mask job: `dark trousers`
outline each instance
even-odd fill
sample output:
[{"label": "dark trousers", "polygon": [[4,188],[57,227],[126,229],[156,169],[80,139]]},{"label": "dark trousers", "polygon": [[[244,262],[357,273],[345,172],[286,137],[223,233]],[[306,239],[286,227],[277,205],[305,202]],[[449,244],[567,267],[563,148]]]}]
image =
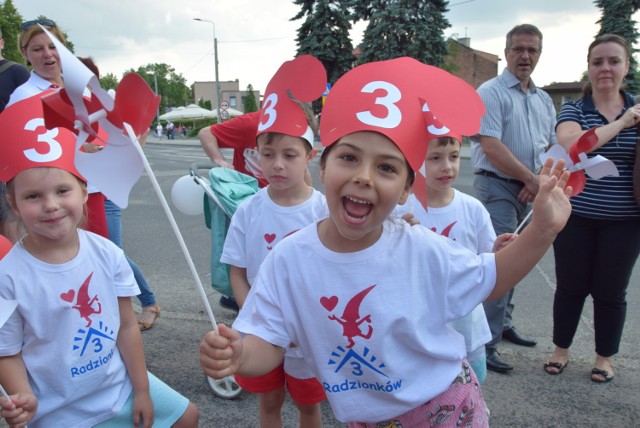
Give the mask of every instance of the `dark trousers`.
[{"label": "dark trousers", "polygon": [[604,357],[608,357],[617,354],[626,316],[626,290],[635,264],[640,252],[640,219],[620,221],[591,219],[572,214],[567,224],[554,243],[557,285],[554,299],[553,314],[554,321],[553,340],[555,345],[564,348],[569,348],[577,329],[586,297],[591,294],[593,300],[596,353]]},{"label": "dark trousers", "polygon": [[[510,182],[490,176],[476,175],[474,179],[475,196],[481,201],[489,213],[495,231],[497,235],[514,232],[517,227],[524,219],[528,212],[528,205],[520,203],[517,198],[522,187],[521,183]],[[497,299],[483,303],[484,310],[491,330],[492,338],[485,346],[489,350],[496,348],[502,337],[502,332],[513,327],[512,313],[514,308],[513,300],[514,288],[503,296]]]}]

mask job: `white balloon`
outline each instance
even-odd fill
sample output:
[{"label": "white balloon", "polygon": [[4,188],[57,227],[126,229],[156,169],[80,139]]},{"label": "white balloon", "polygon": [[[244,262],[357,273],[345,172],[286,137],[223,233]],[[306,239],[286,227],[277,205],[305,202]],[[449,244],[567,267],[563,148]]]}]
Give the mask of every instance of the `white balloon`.
[{"label": "white balloon", "polygon": [[188,215],[198,215],[204,213],[204,189],[197,183],[195,181],[193,177],[189,175],[186,175],[179,178],[173,185],[171,195],[174,206],[182,213]]}]

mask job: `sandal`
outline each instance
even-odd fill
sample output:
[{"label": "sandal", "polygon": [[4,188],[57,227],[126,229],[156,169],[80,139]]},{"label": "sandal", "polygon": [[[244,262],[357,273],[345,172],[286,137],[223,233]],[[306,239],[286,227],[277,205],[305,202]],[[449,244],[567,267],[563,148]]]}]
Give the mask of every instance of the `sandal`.
[{"label": "sandal", "polygon": [[[553,375],[558,375],[562,373],[565,367],[567,367],[569,363],[569,361],[565,362],[567,363],[553,362],[550,361],[544,364],[544,369],[548,374]],[[551,369],[556,369],[554,370],[549,370]]]},{"label": "sandal", "polygon": [[[602,369],[594,368],[593,368],[591,372],[591,380],[596,383],[607,383],[613,380],[614,376],[607,371]],[[594,378],[594,376],[602,376],[603,379],[598,378]]]},{"label": "sandal", "polygon": [[140,318],[138,318],[138,322],[140,330],[144,331],[152,328],[154,323],[160,314],[160,309],[158,305],[154,303],[154,305],[143,307]]}]

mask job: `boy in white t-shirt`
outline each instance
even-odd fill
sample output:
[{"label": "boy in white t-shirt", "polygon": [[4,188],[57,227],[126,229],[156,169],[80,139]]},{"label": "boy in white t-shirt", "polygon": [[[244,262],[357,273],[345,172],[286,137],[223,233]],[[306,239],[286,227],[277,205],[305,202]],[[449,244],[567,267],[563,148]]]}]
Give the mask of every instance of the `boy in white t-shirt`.
[{"label": "boy in white t-shirt", "polygon": [[[283,79],[288,82],[296,81],[287,76],[289,63],[285,63],[273,78],[268,87],[258,126],[257,145],[262,176],[268,181],[268,185],[238,207],[232,218],[225,241],[221,262],[230,265],[230,280],[235,298],[241,309],[257,275],[258,269],[264,259],[278,242],[302,228],[328,216],[328,211],[324,195],[305,182],[306,169],[318,152],[313,145],[317,124],[310,109],[304,104],[294,99],[280,86]],[[282,426],[281,410],[285,397],[285,384],[300,412],[300,426],[320,428],[322,424],[319,403],[326,398],[323,389],[299,354],[298,350],[292,347],[287,349],[283,364],[263,376],[253,377],[236,376],[237,383],[248,391],[260,394],[260,426]],[[304,67],[324,71],[322,64],[316,60],[307,63],[309,56],[298,58],[291,62],[302,63]]]},{"label": "boy in white t-shirt", "polygon": [[[427,210],[413,192],[406,203],[396,207],[396,213],[411,224],[421,224],[437,234],[450,239],[478,254],[490,252],[494,252],[508,243],[513,234],[503,234],[497,240],[488,212],[478,200],[451,187],[459,175],[461,136],[445,136],[429,140],[424,166]],[[467,353],[467,358],[480,382],[484,383],[486,376],[486,356],[484,344],[491,339],[491,333],[482,304],[474,307],[473,312],[448,324],[464,336]]]},{"label": "boy in white t-shirt", "polygon": [[333,85],[323,108],[321,135],[325,148],[319,162],[330,216],[304,228],[278,244],[264,260],[254,284],[232,329],[220,323],[218,333],[209,332],[200,344],[200,362],[206,374],[217,379],[237,373],[247,376],[263,375],[283,362],[283,349],[295,343],[322,384],[337,419],[355,428],[383,426],[488,426],[484,401],[477,378],[466,360],[464,338],[446,324],[464,316],[484,300],[497,298],[513,288],[541,259],[569,217],[571,187],[566,187],[569,174],[562,159],[552,168],[553,161],[549,158],[541,171],[540,191],[535,199],[533,220],[516,241],[497,253],[476,254],[421,227],[412,227],[390,216],[397,204],[404,203],[425,157],[430,134],[445,126],[465,136],[477,132],[484,108],[474,89],[451,74],[406,57],[360,65],[346,73]]}]

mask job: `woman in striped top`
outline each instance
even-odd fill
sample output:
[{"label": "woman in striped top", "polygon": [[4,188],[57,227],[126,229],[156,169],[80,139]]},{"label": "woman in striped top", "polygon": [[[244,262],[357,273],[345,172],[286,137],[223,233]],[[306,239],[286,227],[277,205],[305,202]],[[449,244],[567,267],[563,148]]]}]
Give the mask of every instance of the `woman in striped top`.
[{"label": "woman in striped top", "polygon": [[640,253],[640,208],[634,198],[632,177],[635,156],[639,143],[640,104],[634,104],[632,97],[620,88],[629,69],[630,48],[622,37],[610,33],[596,38],[590,45],[587,58],[589,79],[581,99],[567,103],[562,107],[556,127],[558,143],[568,150],[575,141],[589,129],[597,127],[598,142],[588,156],[601,155],[614,162],[619,172],[619,177],[607,177],[597,180],[588,177],[584,191],[571,199],[573,212],[567,224],[554,243],[557,283],[553,313],[554,320],[553,341],[556,347],[545,369],[549,374],[560,374],[569,361],[568,352],[578,325],[586,297],[590,294],[593,298],[596,353],[591,380],[598,383],[605,383],[613,379],[612,358],[618,351],[626,314],[625,294],[633,268]]}]

